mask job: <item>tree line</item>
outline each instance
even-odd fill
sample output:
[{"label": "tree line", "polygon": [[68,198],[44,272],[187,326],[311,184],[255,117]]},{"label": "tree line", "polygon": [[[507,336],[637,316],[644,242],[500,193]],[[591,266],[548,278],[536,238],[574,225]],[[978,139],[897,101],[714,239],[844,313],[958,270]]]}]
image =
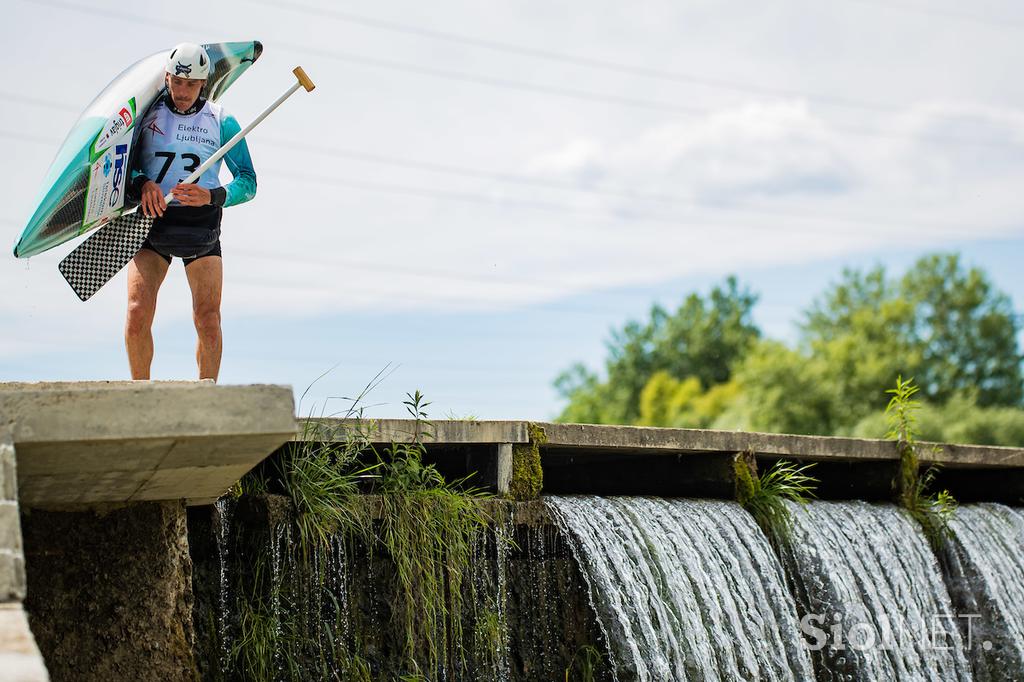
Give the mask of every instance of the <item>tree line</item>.
[{"label": "tree line", "polygon": [[557,377],[555,387],[568,402],[559,421],[725,429],[869,437],[884,437],[886,393],[898,376],[913,377],[925,405],[919,414],[920,436],[928,440],[1024,446],[1024,382],[1018,336],[1021,324],[1009,296],[997,289],[983,269],[964,266],[958,254],[939,253],[922,256],[901,277],[891,277],[881,265],[866,270],[846,269],[802,314],[796,343],[790,345],[764,337],[751,316],[759,296],[731,276],[704,296],[691,292],[674,312],[655,304],[646,321],[631,321],[611,333],[603,373],[577,364]]}]

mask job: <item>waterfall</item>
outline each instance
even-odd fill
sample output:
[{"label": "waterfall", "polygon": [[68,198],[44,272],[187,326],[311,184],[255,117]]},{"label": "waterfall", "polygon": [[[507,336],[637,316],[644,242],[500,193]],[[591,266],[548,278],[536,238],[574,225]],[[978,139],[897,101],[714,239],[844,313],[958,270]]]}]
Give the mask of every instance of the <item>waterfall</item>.
[{"label": "waterfall", "polygon": [[546,498],[551,514],[568,537],[590,588],[592,604],[607,643],[615,680],[807,680],[813,677],[810,656],[801,648],[795,603],[786,589],[782,569],[768,542],[750,516],[735,502],[587,496]]},{"label": "waterfall", "polygon": [[907,680],[970,680],[973,673],[964,653],[958,620],[934,555],[919,525],[903,510],[893,505],[858,502],[813,502],[804,506],[790,503],[794,526],[789,541],[778,542],[802,615],[801,623],[807,643],[813,648],[818,681],[841,680],[900,682]]},{"label": "waterfall", "polygon": [[976,680],[1024,679],[1024,514],[1019,510],[993,503],[961,506],[950,524],[954,535],[944,546],[941,555],[944,572],[955,605],[961,613],[973,615],[970,621],[961,621],[965,637],[969,641]]},{"label": "waterfall", "polygon": [[231,598],[229,576],[229,543],[234,507],[234,500],[228,496],[216,501],[211,519],[216,543],[218,567],[218,606],[216,619],[217,637],[220,647],[218,664],[220,670],[226,670],[230,664],[231,648],[232,643],[228,635],[228,605]]}]

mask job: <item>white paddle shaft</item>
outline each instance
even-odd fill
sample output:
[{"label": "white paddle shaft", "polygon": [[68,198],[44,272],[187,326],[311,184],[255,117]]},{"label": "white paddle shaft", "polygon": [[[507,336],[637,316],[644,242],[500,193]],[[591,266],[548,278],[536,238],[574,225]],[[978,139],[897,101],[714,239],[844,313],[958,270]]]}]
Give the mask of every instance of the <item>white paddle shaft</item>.
[{"label": "white paddle shaft", "polygon": [[[261,122],[297,90],[303,86],[297,81],[280,97],[244,128],[235,135],[223,146],[180,183],[183,184],[190,184],[195,182],[202,174],[216,163]],[[164,197],[165,203],[170,202],[174,196],[171,192]]]},{"label": "white paddle shaft", "polygon": [[[304,88],[309,92],[314,86],[299,66],[294,72],[298,80],[290,88],[246,126],[235,135],[223,146],[180,183],[189,184],[195,182],[202,174],[216,163],[271,113],[300,88]],[[129,215],[139,210],[140,204],[121,215]],[[168,193],[164,198],[165,205],[173,199],[173,193]]]}]

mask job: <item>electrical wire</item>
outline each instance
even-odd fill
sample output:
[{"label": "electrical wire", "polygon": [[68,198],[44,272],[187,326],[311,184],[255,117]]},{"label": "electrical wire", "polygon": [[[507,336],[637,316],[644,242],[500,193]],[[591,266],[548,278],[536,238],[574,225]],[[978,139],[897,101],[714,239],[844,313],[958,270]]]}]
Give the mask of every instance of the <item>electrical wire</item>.
[{"label": "electrical wire", "polygon": [[278,9],[331,18],[339,21],[379,30],[389,31],[548,61],[679,83],[685,83],[749,94],[787,98],[798,97],[826,105],[881,112],[897,111],[893,107],[833,95],[780,88],[772,88],[711,78],[692,74],[565,53],[462,34],[424,28],[400,22],[381,19],[346,11],[284,0],[252,0],[253,2]]},{"label": "electrical wire", "polygon": [[[479,193],[442,190],[434,188],[338,177],[280,169],[263,165],[260,172],[305,183],[321,184],[333,187],[342,186],[363,191],[418,198],[488,205],[504,209],[515,208],[554,213],[582,215],[618,225],[624,222],[701,229],[713,228],[734,233],[756,232],[768,229],[776,233],[816,236],[822,234],[819,226],[800,227],[788,221],[784,226],[757,227],[746,225],[725,224],[713,217],[700,216],[699,223],[691,216],[681,216],[624,209],[594,208],[530,199],[496,197]],[[970,237],[975,232],[967,227],[933,221],[918,223],[892,220],[886,222],[868,219],[773,209],[764,207],[728,207],[708,206],[692,203],[692,207],[714,214],[728,212],[734,214],[749,213],[756,217],[768,216],[789,221],[823,221],[851,225],[843,232],[862,234],[867,230],[882,236],[890,234],[897,227],[916,227],[929,230],[929,236],[955,239]],[[0,137],[26,142],[51,144],[41,138],[0,130]]]},{"label": "electrical wire", "polygon": [[[634,108],[672,113],[679,116],[703,116],[715,113],[709,109],[569,88],[565,88],[424,66],[417,64],[321,48],[284,41],[275,41],[276,46],[307,56],[313,55],[368,67],[517,91],[521,91],[586,101],[613,104]],[[1003,148],[1005,143],[926,133],[908,133],[837,124],[832,127],[834,131],[854,136],[893,139],[923,140],[976,147]],[[131,14],[89,8],[56,0],[32,0],[34,4],[87,13],[150,26],[161,25],[179,30],[195,30],[187,25],[175,24]]]}]

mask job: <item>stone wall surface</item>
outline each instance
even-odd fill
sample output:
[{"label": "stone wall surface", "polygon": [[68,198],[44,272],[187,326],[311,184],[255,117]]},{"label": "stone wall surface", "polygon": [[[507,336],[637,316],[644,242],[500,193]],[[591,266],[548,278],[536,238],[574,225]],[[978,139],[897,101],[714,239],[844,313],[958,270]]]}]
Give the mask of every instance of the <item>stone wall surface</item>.
[{"label": "stone wall surface", "polygon": [[18,509],[15,451],[11,441],[0,438],[0,602],[19,601],[24,599],[26,579]]},{"label": "stone wall surface", "polygon": [[108,682],[112,680],[155,681],[192,680],[197,678],[193,649],[191,567],[184,502],[142,503],[103,511],[71,512],[29,510],[22,517],[28,578],[28,594],[25,604],[34,633],[53,680]]},{"label": "stone wall surface", "polygon": [[26,579],[24,555],[18,503],[15,449],[7,433],[0,430],[0,682],[44,682],[49,679],[46,668],[29,627],[21,602],[26,595]]}]

